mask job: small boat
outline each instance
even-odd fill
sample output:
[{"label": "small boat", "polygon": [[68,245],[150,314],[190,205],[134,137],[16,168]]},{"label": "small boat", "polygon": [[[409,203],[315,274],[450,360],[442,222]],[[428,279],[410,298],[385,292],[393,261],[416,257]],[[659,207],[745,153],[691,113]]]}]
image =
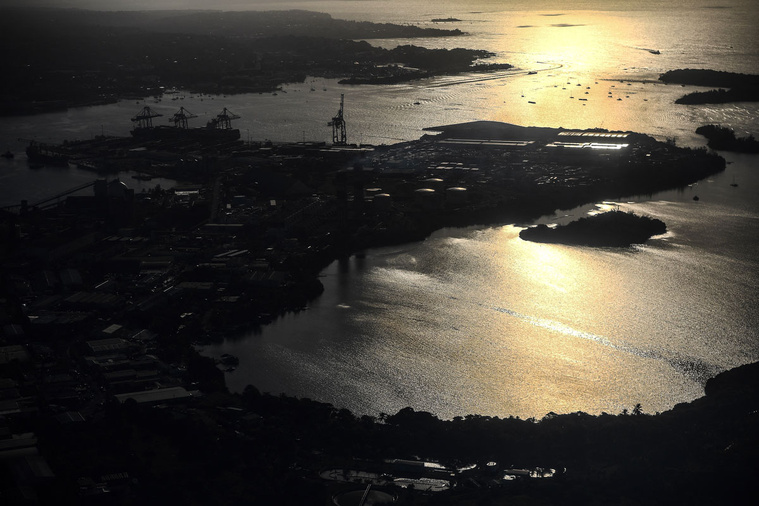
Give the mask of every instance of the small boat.
[{"label": "small boat", "polygon": [[537,102],[533,101],[528,101],[529,104],[534,104]]},{"label": "small boat", "polygon": [[658,50],[654,49],[650,49],[649,51],[651,54],[658,55],[662,53]]},{"label": "small boat", "polygon": [[235,367],[240,364],[239,363],[239,359],[237,357],[226,353],[221,355],[220,360],[221,363],[227,366],[231,366]]},{"label": "small boat", "polygon": [[529,70],[528,75],[533,75],[537,74],[537,71],[530,71]]},{"label": "small boat", "polygon": [[13,159],[15,155],[9,150],[6,151],[6,152],[2,154],[3,157],[7,159]]}]

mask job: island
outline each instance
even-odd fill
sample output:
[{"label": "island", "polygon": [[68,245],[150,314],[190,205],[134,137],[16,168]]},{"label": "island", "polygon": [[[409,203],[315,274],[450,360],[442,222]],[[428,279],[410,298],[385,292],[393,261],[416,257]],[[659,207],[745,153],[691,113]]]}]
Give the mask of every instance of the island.
[{"label": "island", "polygon": [[583,218],[565,225],[553,228],[543,224],[522,230],[518,236],[523,239],[534,242],[603,247],[627,247],[633,244],[642,244],[655,235],[660,235],[666,232],[666,225],[660,220],[631,213],[615,210]]},{"label": "island", "polygon": [[722,103],[745,101],[759,101],[759,75],[735,73],[720,71],[696,69],[679,69],[665,72],[658,78],[663,82],[669,84],[676,84],[715,87],[720,88],[702,92],[693,92],[676,99],[675,104],[699,104]]},{"label": "island", "polygon": [[759,142],[751,135],[744,137],[737,138],[734,131],[729,128],[716,125],[705,125],[697,128],[695,132],[709,139],[707,144],[711,149],[748,153],[759,153]]}]

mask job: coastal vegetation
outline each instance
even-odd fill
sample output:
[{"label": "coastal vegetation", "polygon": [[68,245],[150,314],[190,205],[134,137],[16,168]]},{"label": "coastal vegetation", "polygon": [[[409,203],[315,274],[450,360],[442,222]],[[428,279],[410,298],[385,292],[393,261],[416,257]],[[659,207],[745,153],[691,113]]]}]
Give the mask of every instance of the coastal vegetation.
[{"label": "coastal vegetation", "polygon": [[697,104],[724,103],[744,101],[759,101],[759,75],[737,73],[720,71],[696,69],[679,69],[666,72],[660,75],[660,80],[668,84],[675,84],[711,87],[718,87],[718,89],[701,92],[693,92],[676,99],[677,104]]},{"label": "coastal vegetation", "polygon": [[666,225],[660,220],[627,212],[615,210],[580,219],[565,225],[552,228],[545,225],[540,225],[522,230],[519,235],[522,239],[534,242],[604,247],[625,247],[634,244],[642,244],[653,236],[662,234],[666,232]]},{"label": "coastal vegetation", "polygon": [[[454,473],[449,491],[434,493],[389,487],[401,505],[494,505],[514,501],[527,505],[558,504],[716,504],[739,503],[752,492],[753,463],[757,457],[756,413],[759,406],[759,363],[724,372],[706,383],[705,396],[662,413],[648,414],[639,404],[618,414],[550,413],[539,420],[470,415],[443,421],[431,413],[405,408],[394,414],[360,415],[314,400],[266,394],[249,385],[242,394],[228,394],[219,381],[205,381],[205,395],[193,401],[156,408],[131,402],[108,402],[103,416],[74,424],[39,421],[39,445],[57,474],[40,489],[40,500],[71,503],[94,489],[99,477],[117,473],[127,479],[108,481],[108,505],[239,503],[322,505],[338,491],[364,489],[366,484],[329,482],[319,477],[320,470],[335,468],[380,473],[389,471],[386,459],[432,460],[455,470],[472,464],[472,470]],[[557,470],[553,478],[501,481],[502,470],[514,466]],[[204,362],[195,369],[213,367]],[[16,498],[8,489],[5,497]]]},{"label": "coastal vegetation", "polygon": [[697,128],[696,133],[702,135],[708,139],[708,145],[711,149],[749,153],[759,153],[759,142],[751,135],[739,138],[735,136],[735,132],[731,129],[717,125],[705,125]]}]

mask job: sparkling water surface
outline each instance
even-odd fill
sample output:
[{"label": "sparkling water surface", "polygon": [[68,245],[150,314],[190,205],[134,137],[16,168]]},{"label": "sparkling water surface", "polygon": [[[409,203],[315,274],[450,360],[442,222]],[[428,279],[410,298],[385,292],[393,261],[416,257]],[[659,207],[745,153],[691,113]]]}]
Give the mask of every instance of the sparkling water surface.
[{"label": "sparkling water surface", "polygon": [[[723,154],[730,163],[724,173],[681,190],[562,211],[540,222],[568,221],[611,205],[664,220],[669,233],[630,249],[586,248],[528,243],[517,238],[522,224],[441,230],[423,242],[368,251],[364,257],[335,262],[321,274],[326,291],[303,312],[285,316],[257,333],[234,337],[202,351],[210,356],[232,353],[240,358],[240,367],[226,376],[229,387],[238,391],[254,383],[260,390],[309,397],[365,414],[392,413],[408,405],[446,418],[471,413],[504,416],[539,417],[549,412],[617,412],[641,402],[646,412],[660,411],[702,395],[705,380],[717,372],[759,359],[757,233],[759,220],[757,155]],[[182,104],[204,120],[227,107],[243,117],[236,124],[245,139],[282,141],[329,140],[331,131],[325,123],[336,112],[344,92],[349,142],[379,144],[419,138],[429,126],[477,120],[494,120],[526,125],[574,128],[598,127],[642,132],[694,147],[705,143],[694,131],[700,124],[719,123],[734,128],[738,135],[759,134],[757,103],[692,106],[676,106],[673,100],[696,87],[666,86],[655,81],[661,71],[678,68],[707,68],[750,73],[759,68],[759,46],[756,42],[757,10],[751,3],[735,2],[717,10],[697,1],[677,10],[646,1],[638,10],[626,11],[614,2],[583,2],[570,9],[555,1],[534,12],[508,2],[404,2],[404,11],[395,2],[281,2],[275,5],[324,11],[337,17],[460,28],[471,35],[442,39],[369,41],[387,47],[408,43],[436,47],[468,47],[492,50],[496,60],[515,64],[511,71],[442,77],[393,86],[345,86],[320,78],[285,85],[276,95],[203,96],[182,92],[183,100],[133,101],[31,117],[0,119],[0,140],[16,151],[23,151],[22,137],[56,142],[100,134],[128,135],[131,117],[145,104],[169,116]],[[72,187],[93,175],[75,168],[30,170],[19,156],[0,173],[0,199],[6,206],[35,191],[45,197],[50,187]],[[462,23],[431,23],[439,17],[457,17]]]}]

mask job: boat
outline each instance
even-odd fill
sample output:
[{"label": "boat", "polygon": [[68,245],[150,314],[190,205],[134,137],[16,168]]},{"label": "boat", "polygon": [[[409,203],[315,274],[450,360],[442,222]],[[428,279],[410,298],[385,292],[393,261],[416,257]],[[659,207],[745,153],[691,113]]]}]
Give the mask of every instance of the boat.
[{"label": "boat", "polygon": [[660,50],[652,49],[647,50],[652,54],[657,55],[661,54]]},{"label": "boat", "polygon": [[235,366],[239,365],[239,361],[238,357],[226,353],[221,355],[219,362],[226,366],[233,367],[237,367]]},{"label": "boat", "polygon": [[45,144],[39,143],[31,140],[29,146],[25,149],[29,165],[45,165],[60,166],[64,167],[68,166],[68,157]]},{"label": "boat", "polygon": [[537,74],[537,71],[530,71],[529,70],[528,75],[533,75]]},{"label": "boat", "polygon": [[2,154],[3,157],[7,159],[12,159],[14,158],[14,154],[9,150],[6,151],[6,152]]},{"label": "boat", "polygon": [[237,141],[240,137],[240,130],[231,128],[231,120],[241,117],[224,108],[220,114],[210,120],[205,127],[188,128],[188,120],[197,117],[182,107],[180,111],[173,115],[170,121],[174,122],[174,126],[152,126],[152,119],[163,115],[152,111],[149,107],[145,107],[145,108],[131,120],[137,124],[130,134],[136,138],[150,140],[177,140],[210,141]]}]

